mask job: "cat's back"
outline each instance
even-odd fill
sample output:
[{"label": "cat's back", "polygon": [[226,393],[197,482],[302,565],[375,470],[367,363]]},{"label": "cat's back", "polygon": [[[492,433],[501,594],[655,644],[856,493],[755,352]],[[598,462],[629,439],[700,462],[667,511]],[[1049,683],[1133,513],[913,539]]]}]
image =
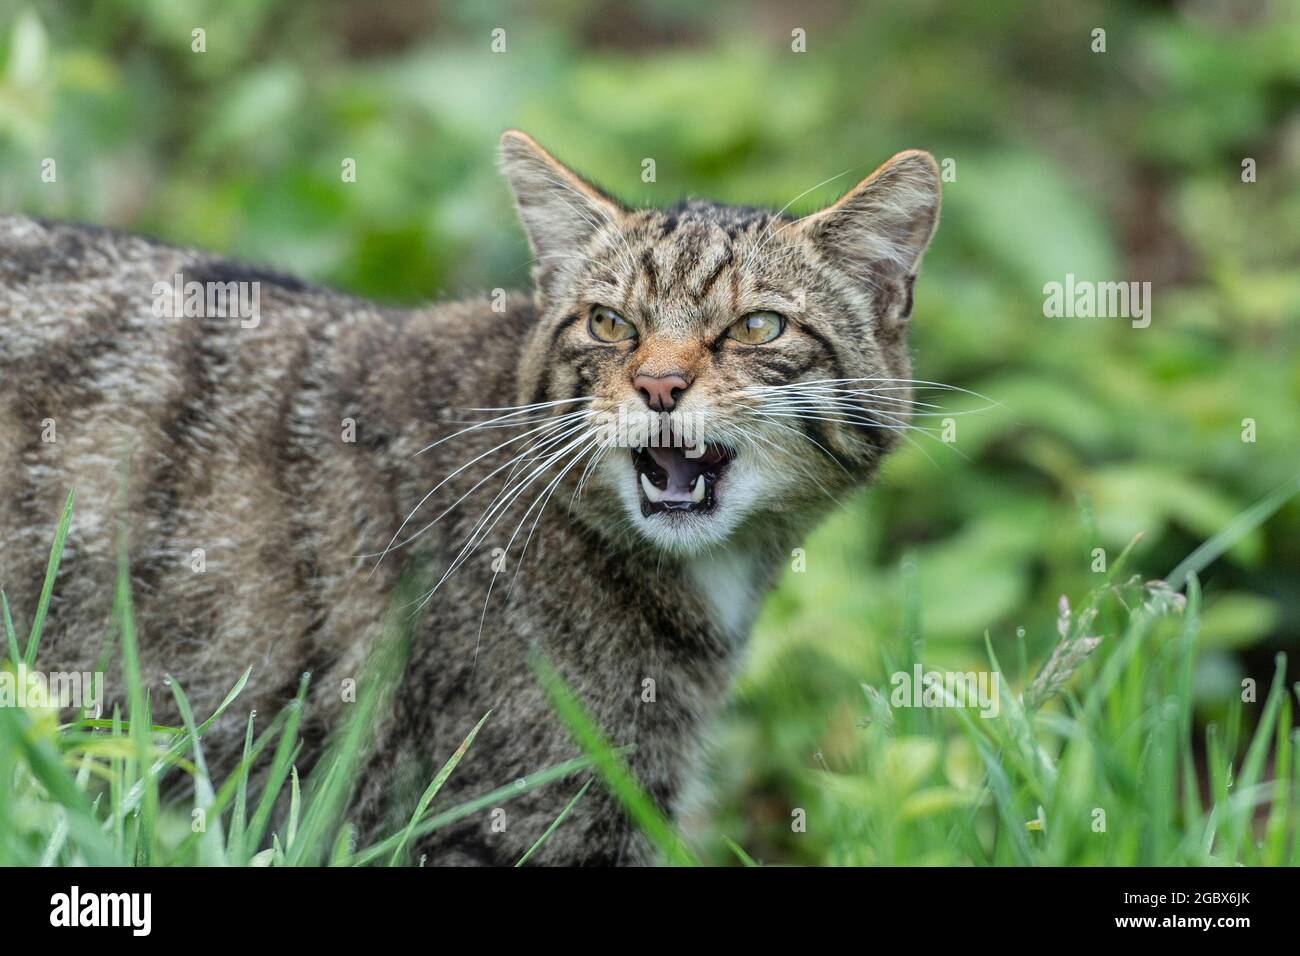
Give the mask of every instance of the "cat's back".
[{"label": "cat's back", "polygon": [[155,342],[164,342],[168,333],[204,324],[209,332],[234,332],[224,318],[234,318],[244,332],[259,327],[250,307],[274,313],[284,333],[308,320],[319,325],[342,319],[366,304],[360,300],[277,272],[253,267],[213,254],[106,227],[0,214],[0,363],[11,365],[36,356],[50,345],[80,345],[84,341],[71,336],[88,335],[98,342],[109,334],[146,337]]},{"label": "cat's back", "polygon": [[[55,523],[69,490],[76,489],[74,516],[40,651],[46,667],[73,669],[94,660],[111,609],[118,541],[127,540],[139,628],[149,670],[190,675],[190,696],[206,705],[226,691],[246,666],[257,665],[249,695],[276,694],[316,661],[296,636],[324,629],[333,601],[357,590],[346,568],[357,563],[362,523],[389,524],[382,461],[365,447],[373,427],[350,443],[346,419],[360,417],[367,376],[365,350],[348,339],[399,321],[401,313],[210,254],[104,228],[0,216],[0,582],[20,623],[31,620]],[[352,601],[353,625],[373,611],[364,601]]]},{"label": "cat's back", "polygon": [[61,498],[75,484],[83,512],[109,504],[121,478],[115,465],[130,464],[132,488],[144,494],[182,500],[200,484],[183,480],[205,456],[204,469],[218,474],[237,465],[243,473],[266,456],[250,454],[282,415],[288,393],[317,372],[333,320],[348,316],[350,300],[207,254],[104,228],[3,215],[0,219],[0,445],[8,453],[0,459],[0,484],[8,493],[0,504],[0,525],[7,537],[28,522],[44,529],[59,511]]},{"label": "cat's back", "polygon": [[[32,618],[55,524],[69,489],[77,492],[73,521],[42,640],[39,662],[48,669],[83,669],[96,659],[111,611],[118,542],[126,537],[145,675],[180,674],[197,712],[215,705],[247,666],[255,669],[244,696],[250,705],[277,710],[307,670],[316,674],[315,688],[337,687],[333,674],[355,675],[400,561],[385,562],[375,575],[365,555],[381,550],[436,480],[499,440],[490,431],[474,432],[416,455],[474,408],[513,404],[515,356],[532,323],[526,299],[512,296],[504,313],[484,299],[413,310],[390,308],[206,253],[108,229],[0,216],[0,579],[20,629]],[[470,488],[470,471],[445,489],[452,501]],[[236,735],[210,742],[215,752],[239,747]]]}]

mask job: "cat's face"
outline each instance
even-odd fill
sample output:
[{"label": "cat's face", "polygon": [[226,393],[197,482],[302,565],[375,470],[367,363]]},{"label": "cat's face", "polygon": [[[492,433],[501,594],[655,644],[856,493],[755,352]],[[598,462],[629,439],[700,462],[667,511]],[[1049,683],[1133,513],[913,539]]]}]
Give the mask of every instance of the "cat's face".
[{"label": "cat's face", "polygon": [[915,270],[938,221],[938,172],[928,153],[901,153],[826,210],[798,220],[774,212],[691,201],[670,209],[629,210],[573,174],[522,133],[510,132],[503,139],[503,161],[536,257],[533,270],[539,319],[521,364],[519,401],[557,419],[539,452],[554,456],[556,481],[575,486],[573,514],[609,535],[637,540],[676,554],[699,553],[747,531],[799,529],[846,490],[868,479],[910,420],[911,396],[906,333]]}]

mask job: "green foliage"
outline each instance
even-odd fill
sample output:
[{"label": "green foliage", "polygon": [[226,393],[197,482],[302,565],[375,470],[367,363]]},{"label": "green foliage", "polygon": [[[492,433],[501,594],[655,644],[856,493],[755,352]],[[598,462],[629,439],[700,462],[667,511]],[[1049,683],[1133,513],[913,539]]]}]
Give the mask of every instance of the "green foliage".
[{"label": "green foliage", "polygon": [[[752,832],[750,850],[718,830],[703,839],[717,863],[734,857],[743,864],[797,857],[838,865],[1300,865],[1293,747],[1300,742],[1300,728],[1292,727],[1285,654],[1280,655],[1254,732],[1242,737],[1242,700],[1235,701],[1224,730],[1212,722],[1205,732],[1204,764],[1198,756],[1193,717],[1192,677],[1201,621],[1201,591],[1194,571],[1189,572],[1186,598],[1162,581],[1122,580],[1122,561],[1076,610],[1062,597],[1056,614],[1056,648],[1018,695],[990,644],[987,648],[991,694],[974,703],[966,690],[936,685],[934,701],[924,706],[902,685],[928,670],[919,660],[920,640],[908,640],[888,687],[864,684],[857,714],[842,714],[824,734],[818,768],[799,772],[782,842],[770,843],[777,826]],[[563,688],[568,699],[556,707],[601,769],[617,761]],[[635,819],[641,794],[601,770]],[[652,818],[656,845],[672,848],[678,841]],[[547,671],[544,682],[554,689],[559,678]],[[728,823],[745,830],[744,819]]]},{"label": "green foliage", "polygon": [[[977,860],[1001,825],[996,859],[1011,859],[1025,842],[1036,860],[1091,859],[1050,805],[1043,828],[1011,836],[982,803],[956,838],[923,814],[856,848],[790,837],[789,811],[832,812],[821,762],[833,770],[897,765],[933,792],[921,806],[968,800],[972,791],[946,769],[998,756],[1002,744],[956,724],[885,735],[878,725],[859,728],[865,684],[883,688],[893,665],[921,654],[929,667],[984,667],[987,642],[1004,661],[1047,660],[1055,644],[1059,595],[1097,590],[1096,548],[1110,568],[1138,532],[1133,561],[1154,578],[1294,476],[1300,446],[1300,152],[1295,149],[1300,6],[1266,3],[1236,19],[1218,19],[1209,5],[888,3],[827,19],[783,7],[630,3],[613,19],[589,2],[535,10],[509,2],[413,6],[403,0],[300,5],[289,0],[130,0],[103,5],[30,4],[0,12],[0,207],[153,232],[401,303],[524,284],[528,254],[495,171],[497,135],[509,125],[530,131],[560,156],[632,202],[670,202],[687,192],[776,207],[835,174],[792,208],[810,211],[898,149],[921,146],[955,163],[912,317],[917,377],[960,385],[997,403],[945,394],[956,442],[939,439],[941,417],[889,462],[879,484],[829,521],[807,544],[761,619],[712,778],[723,802],[704,841],[732,860],[724,833],[757,859],[811,862],[929,852],[920,835],[943,833],[941,857]],[[1206,586],[1193,659],[1173,683],[1166,623],[1152,623],[1133,659],[1145,663],[1112,693],[1096,724],[1086,712],[1049,710],[1033,719],[1058,775],[1125,795],[1133,765],[1117,711],[1171,733],[1149,698],[1178,689],[1179,749],[1151,772],[1207,779],[1239,760],[1243,736],[1201,730],[1276,721],[1275,773],[1292,766],[1286,702],[1241,704],[1240,682],[1270,680],[1278,653],[1300,638],[1300,504],[1293,496],[1197,569]],[[167,852],[152,820],[158,773],[175,768],[191,743],[183,727],[146,733],[148,699],[94,731],[112,740],[111,756],[59,751],[59,732],[39,720],[13,738],[16,759],[73,804],[82,770],[114,787],[100,803],[115,809],[100,849],[81,841],[80,855]],[[272,802],[288,786],[300,705],[256,736],[249,754],[273,748],[270,797],[213,784],[229,814],[226,856],[246,860],[263,845]],[[1081,278],[1153,282],[1152,324],[1043,317],[1043,285],[1072,272]],[[1112,819],[1113,861],[1250,856],[1249,841],[1216,826],[1209,850]],[[1058,791],[1013,765],[990,794],[1025,820]],[[1129,645],[1132,622],[1113,600],[1102,602],[1099,654]],[[1066,731],[1116,735],[1074,758]],[[310,856],[332,859],[329,827],[313,823]],[[1187,821],[1202,818],[1183,803],[1149,810]],[[507,29],[507,54],[489,52],[490,29]],[[789,30],[808,29],[808,53],[792,53]],[[1090,51],[1090,30],[1104,23],[1105,54]],[[192,53],[192,29],[206,29],[207,53]],[[641,182],[641,159],[653,158],[658,182]],[[340,163],[357,160],[357,182],[341,182]],[[1275,802],[1269,832],[1293,824]],[[85,831],[87,817],[66,813],[66,829]],[[1257,181],[1242,182],[1242,161],[1253,160]],[[55,183],[41,180],[42,161],[53,159]]]},{"label": "green foliage", "polygon": [[[388,631],[372,653],[358,688],[357,704],[334,733],[331,745],[303,785],[293,760],[298,750],[297,734],[309,678],[304,674],[297,697],[255,738],[255,714],[249,713],[243,757],[218,788],[209,774],[201,743],[204,732],[235,703],[247,682],[247,670],[208,719],[197,724],[179,680],[166,679],[182,719],[183,727],[154,726],[138,660],[127,563],[123,558],[118,569],[115,617],[130,719],[100,719],[82,711],[70,723],[60,723],[57,701],[32,698],[0,704],[0,865],[246,865],[253,866],[352,865],[403,861],[408,843],[453,822],[585,769],[591,761],[579,758],[526,777],[469,802],[433,813],[430,804],[490,715],[484,716],[433,779],[403,829],[365,848],[354,848],[351,824],[343,817],[349,795],[358,778],[373,721],[392,686],[414,620],[409,612],[392,614]],[[178,808],[163,806],[160,796],[166,778],[181,772],[192,778],[194,808],[188,829]],[[18,655],[11,621],[6,618],[9,651],[0,661],[0,677],[24,681],[28,663]],[[56,578],[74,498],[70,493],[51,551],[48,580]],[[265,774],[252,777],[256,762],[273,741],[277,746]],[[269,847],[262,839],[279,806],[283,830],[272,832]],[[250,782],[260,793],[251,824],[247,816]],[[29,647],[38,652],[39,626],[33,625]],[[409,606],[411,593],[402,590],[396,606]],[[554,825],[541,835],[530,854],[554,831]]]}]

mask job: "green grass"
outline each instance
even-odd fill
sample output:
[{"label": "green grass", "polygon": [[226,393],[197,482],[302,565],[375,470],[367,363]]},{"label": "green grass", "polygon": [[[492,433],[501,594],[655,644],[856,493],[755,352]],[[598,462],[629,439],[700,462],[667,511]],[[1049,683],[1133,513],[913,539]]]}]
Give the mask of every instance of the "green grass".
[{"label": "green grass", "polygon": [[[1234,698],[1223,723],[1210,722],[1198,735],[1193,688],[1202,605],[1198,575],[1276,513],[1298,490],[1300,479],[1292,479],[1242,513],[1190,554],[1168,575],[1185,593],[1163,580],[1146,580],[1130,571],[1140,535],[1114,560],[1103,581],[1074,606],[1062,595],[1056,611],[1056,646],[1032,672],[1020,640],[1018,674],[1005,673],[986,634],[987,669],[999,677],[1000,709],[994,717],[961,707],[894,706],[889,685],[862,684],[862,714],[847,739],[837,743],[833,770],[820,754],[801,782],[806,805],[792,807],[785,823],[788,840],[810,839],[818,847],[814,862],[849,865],[1022,865],[1099,866],[1300,865],[1296,796],[1300,778],[1292,753],[1300,738],[1292,722],[1292,691],[1285,686],[1286,656],[1278,653],[1270,686]],[[667,861],[698,863],[698,854],[664,822],[572,694],[542,660],[538,673],[574,737],[594,759],[597,772]],[[903,635],[898,654],[884,651],[887,674],[908,673],[923,661],[922,599],[913,564],[904,562]],[[715,825],[706,837],[714,862],[757,865],[750,852]]]},{"label": "green grass", "polygon": [[[608,17],[600,5],[475,4],[471,18],[452,5],[383,3],[341,23],[334,6],[277,0],[131,0],[113,4],[9,4],[0,15],[0,189],[6,209],[152,234],[390,302],[412,303],[527,285],[529,252],[493,158],[500,130],[519,126],[627,201],[664,205],[690,194],[777,208],[822,181],[789,210],[803,214],[836,199],[848,168],[863,174],[900,148],[919,146],[954,164],[944,184],[944,221],[925,262],[910,327],[918,375],[996,398],[982,414],[954,394],[941,402],[959,425],[952,447],[925,438],[891,456],[865,508],[842,509],[806,542],[807,574],[788,573],[759,618],[751,659],[719,724],[723,755],[709,777],[719,808],[682,824],[700,862],[780,862],[1001,862],[1023,844],[1005,829],[1016,819],[1033,859],[1114,862],[1169,858],[1189,833],[1205,841],[1213,802],[1238,801],[1198,860],[1230,860],[1258,836],[1271,863],[1291,858],[1290,791],[1251,815],[1239,807],[1252,742],[1264,782],[1293,776],[1290,687],[1262,744],[1274,651],[1300,646],[1300,496],[1244,535],[1232,521],[1296,471],[1300,289],[1300,154],[1290,146],[1300,4],[1266,4],[1228,24],[1190,4],[1081,3],[1071,26],[1051,4],[860,4],[809,30],[809,54],[792,54],[786,27],[728,0]],[[0,817],[0,860],[136,859],[141,818],[155,812],[153,769],[185,787],[197,759],[184,726],[149,730],[124,694],[123,713],[61,727],[52,714],[1,714]],[[1059,692],[1021,717],[967,724],[951,711],[894,714],[878,700],[892,671],[913,660],[961,671],[986,666],[985,632],[1017,701],[1053,651],[1060,594],[1082,614],[1099,579],[1087,554],[1112,555],[1143,531],[1135,561],[1176,588],[1228,539],[1199,608],[1135,623],[1128,606],[1143,593],[1114,577],[1096,597],[1098,646]],[[247,725],[248,761],[272,765],[265,789],[242,772],[211,781],[228,862],[289,844],[286,827],[303,703]],[[1157,292],[1153,326],[1043,318],[1042,287],[1065,276],[1153,281]],[[403,835],[348,854],[336,802],[349,774],[336,770],[322,812],[309,810],[325,780],[299,780],[298,859],[390,863]],[[184,809],[161,807],[143,823],[153,863],[190,862],[204,851]],[[1064,847],[1075,820],[1056,792],[1063,775],[1107,813],[1107,833]],[[421,811],[412,793],[403,863],[425,827],[446,825],[446,787]],[[2,641],[11,663],[37,652],[41,627],[21,619]],[[1078,23],[1105,23],[1113,52],[1094,55]],[[485,24],[510,24],[510,56],[489,52]],[[1088,694],[1114,658],[1126,663],[1092,711]],[[1050,762],[1016,766],[1026,727]],[[1157,808],[1136,798],[1153,779],[1176,786]],[[21,581],[24,609],[60,584]],[[159,686],[137,706],[175,709],[171,690]],[[1260,681],[1259,700],[1233,703],[1245,675]],[[557,808],[575,796],[587,774],[558,783]],[[209,52],[192,55],[190,29],[207,27]],[[357,182],[341,182],[339,158],[358,159]],[[592,783],[575,812],[609,782],[592,764]],[[1243,158],[1259,159],[1258,181],[1242,181]],[[224,719],[239,720],[248,699],[236,695]],[[658,181],[644,182],[642,158],[655,158]],[[57,160],[57,181],[40,176],[46,158]],[[1170,660],[1189,640],[1196,659]],[[277,43],[230,42],[264,33]]]},{"label": "green grass", "polygon": [[[181,715],[182,727],[154,725],[149,692],[142,681],[127,565],[123,554],[116,581],[114,621],[128,712],[101,719],[83,712],[64,724],[54,708],[0,706],[0,866],[58,865],[141,866],[210,865],[258,866],[399,864],[408,861],[410,843],[454,822],[586,769],[592,761],[581,757],[533,774],[457,806],[432,812],[432,801],[490,715],[485,715],[434,777],[402,829],[366,847],[353,847],[353,829],[343,816],[365,752],[363,743],[401,664],[404,642],[414,624],[409,614],[394,613],[359,685],[357,703],[310,775],[300,782],[295,761],[301,749],[298,736],[309,680],[305,674],[295,699],[259,732],[255,714],[248,713],[243,758],[219,784],[211,777],[202,749],[202,734],[237,702],[250,674],[246,671],[213,713],[197,723],[179,679],[164,681]],[[38,660],[40,632],[62,554],[74,502],[70,494],[55,536],[41,598],[23,652],[6,602],[0,594],[7,652],[1,666],[11,672]],[[180,774],[191,778],[193,807],[164,805],[161,794],[169,777]],[[251,777],[260,757],[271,754],[264,776]],[[542,845],[555,827],[540,834],[529,855]]]},{"label": "green grass", "polygon": [[[1063,597],[1057,611],[1058,644],[1032,675],[1022,659],[1018,675],[1005,672],[987,640],[988,669],[1000,677],[999,713],[989,718],[964,708],[895,706],[889,686],[863,685],[862,714],[849,741],[837,745],[833,763],[806,771],[806,805],[791,808],[790,838],[816,840],[824,863],[960,865],[1300,865],[1295,796],[1300,786],[1291,695],[1281,654],[1271,685],[1198,733],[1192,702],[1201,600],[1197,574],[1284,503],[1286,495],[1275,495],[1200,548],[1176,570],[1186,594],[1128,572],[1132,547],[1115,561],[1106,580],[1073,606]],[[357,848],[344,812],[364,755],[363,742],[400,665],[412,618],[396,614],[366,669],[356,706],[307,780],[300,782],[295,762],[308,681],[305,676],[294,701],[263,728],[248,714],[243,757],[223,780],[213,780],[202,750],[203,731],[238,703],[247,672],[213,713],[196,722],[180,680],[166,680],[183,726],[156,726],[149,693],[142,681],[125,558],[117,575],[115,621],[128,713],[60,723],[53,709],[0,707],[0,865],[353,865],[410,863],[410,846],[428,833],[523,793],[591,769],[586,781],[524,857],[524,864],[565,819],[595,779],[610,790],[667,863],[762,864],[739,841],[717,832],[715,855],[693,848],[640,787],[616,742],[608,741],[574,693],[540,654],[533,665],[557,712],[586,756],[511,782],[464,804],[434,812],[434,799],[491,715],[485,714],[430,782],[402,828],[367,847]],[[38,661],[40,628],[59,566],[73,501],[71,494],[57,529],[40,602],[21,657]],[[906,637],[887,670],[908,673],[920,660],[920,589],[912,583],[905,599]],[[164,805],[160,793],[169,775],[186,775],[192,784],[193,808]],[[6,667],[14,668],[21,644],[4,601]],[[253,783],[249,771],[269,752],[266,775]]]},{"label": "green grass", "polygon": [[[1051,656],[1017,696],[989,646],[989,669],[1001,677],[1001,713],[989,719],[969,710],[891,706],[889,687],[863,686],[864,721],[852,749],[839,755],[837,770],[808,770],[808,793],[816,795],[802,811],[803,835],[817,830],[828,865],[1300,865],[1295,796],[1300,781],[1291,752],[1300,738],[1291,721],[1291,696],[1284,684],[1285,655],[1278,654],[1274,681],[1259,701],[1253,734],[1243,733],[1245,703],[1233,705],[1225,725],[1207,725],[1202,749],[1196,746],[1191,700],[1201,600],[1195,571],[1189,571],[1186,598],[1159,581],[1108,581],[1072,610],[1064,601],[1059,612],[1060,641]],[[558,707],[634,820],[642,820],[644,797],[570,698]],[[646,833],[669,859],[679,839],[653,818]],[[755,865],[748,852],[723,833],[717,840],[743,865]],[[916,661],[909,643],[894,667],[908,673]]]}]

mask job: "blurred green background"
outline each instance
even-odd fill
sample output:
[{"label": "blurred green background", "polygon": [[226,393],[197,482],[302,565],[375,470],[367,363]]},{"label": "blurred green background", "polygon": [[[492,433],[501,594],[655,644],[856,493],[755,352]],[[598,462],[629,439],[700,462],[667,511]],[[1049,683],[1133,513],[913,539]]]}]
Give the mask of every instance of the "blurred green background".
[{"label": "blurred green background", "polygon": [[[766,608],[710,773],[717,806],[696,821],[704,842],[725,833],[767,862],[835,859],[826,835],[790,833],[790,810],[824,801],[810,771],[848,760],[866,706],[860,684],[888,679],[881,653],[915,630],[931,666],[977,667],[987,631],[1002,660],[1039,659],[1052,644],[1057,597],[1092,587],[1094,547],[1113,557],[1140,531],[1137,566],[1154,578],[1300,468],[1300,10],[1297,2],[993,3],[601,3],[219,0],[121,0],[0,7],[0,207],[126,228],[235,255],[386,301],[413,303],[526,284],[528,253],[494,164],[499,131],[515,125],[629,202],[665,203],[690,193],[774,207],[846,169],[862,176],[898,149],[922,146],[950,163],[942,225],[917,288],[913,341],[917,377],[974,389],[1002,404],[957,421],[955,443],[921,437],[892,460],[880,484],[819,530]],[[1209,570],[1196,693],[1203,718],[1219,713],[1247,675],[1266,685],[1274,653],[1300,639],[1300,503],[1293,501]],[[1092,280],[1152,282],[1152,323],[1043,317],[1043,286],[1070,273]],[[810,193],[793,211],[816,209],[856,176]],[[921,621],[903,621],[905,588],[920,594]],[[658,182],[642,182],[642,159],[654,158]],[[343,159],[356,159],[356,183],[341,182]],[[806,31],[806,52],[792,51],[792,30]],[[1243,160],[1253,159],[1258,181],[1242,182]],[[193,29],[205,30],[206,53],[193,52]],[[44,159],[56,160],[56,182],[41,179]],[[505,30],[505,53],[490,49],[496,28]],[[1105,29],[1106,52],[1093,52],[1095,28]],[[984,404],[944,399],[955,412]]]}]

